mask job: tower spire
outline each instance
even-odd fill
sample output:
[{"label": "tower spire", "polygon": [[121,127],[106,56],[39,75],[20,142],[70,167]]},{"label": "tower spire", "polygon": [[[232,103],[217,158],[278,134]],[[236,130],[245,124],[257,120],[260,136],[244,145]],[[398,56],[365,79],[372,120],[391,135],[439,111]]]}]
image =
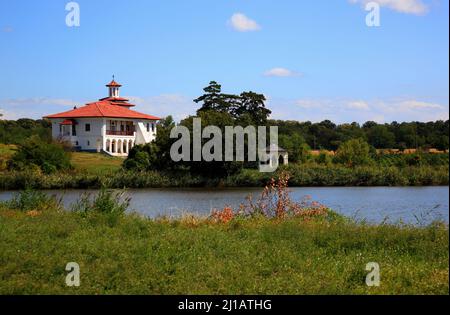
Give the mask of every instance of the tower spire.
[{"label": "tower spire", "polygon": [[119,89],[121,86],[120,84],[115,81],[115,75],[113,75],[112,78],[113,78],[111,82],[110,83],[106,85],[109,89],[109,97],[118,98],[119,96]]}]

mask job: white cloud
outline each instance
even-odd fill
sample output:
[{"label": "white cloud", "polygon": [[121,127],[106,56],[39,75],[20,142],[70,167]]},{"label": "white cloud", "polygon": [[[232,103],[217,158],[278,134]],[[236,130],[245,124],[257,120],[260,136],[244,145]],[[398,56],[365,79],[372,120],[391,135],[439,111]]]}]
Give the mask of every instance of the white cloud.
[{"label": "white cloud", "polygon": [[399,103],[399,107],[404,110],[419,110],[436,109],[441,110],[445,108],[442,105],[433,103],[429,103],[415,100],[407,100]]},{"label": "white cloud", "polygon": [[370,108],[367,102],[363,101],[352,101],[346,104],[347,108],[355,110],[369,110]]},{"label": "white cloud", "polygon": [[388,8],[401,13],[418,15],[422,15],[428,12],[428,6],[421,1],[423,0],[349,0],[349,2],[354,4],[358,3],[364,6],[370,2],[377,2],[380,6]]},{"label": "white cloud", "polygon": [[[68,99],[37,97],[33,98],[0,99],[0,112],[4,115],[0,118],[14,120],[21,118],[28,118],[39,119],[46,115],[70,110],[75,106],[81,107],[89,101],[76,101]],[[165,117],[169,115],[173,116],[175,120],[179,120],[196,113],[198,105],[194,103],[190,97],[176,94],[163,94],[163,95],[144,97],[128,97],[131,103],[137,105],[131,109],[141,112],[146,113],[160,117]]]},{"label": "white cloud", "polygon": [[237,31],[242,32],[257,31],[261,29],[260,25],[255,21],[249,18],[245,15],[241,13],[234,13],[228,22],[232,27],[234,29]]},{"label": "white cloud", "polygon": [[67,99],[37,97],[33,98],[0,99],[0,110],[3,114],[2,119],[6,119],[13,120],[21,118],[28,118],[39,119],[46,115],[64,111],[72,109],[75,106],[79,106],[84,104],[84,102],[78,102],[73,100]]},{"label": "white cloud", "polygon": [[301,74],[296,72],[285,68],[278,67],[269,70],[264,73],[265,76],[274,77],[291,77],[298,76]]},{"label": "white cloud", "polygon": [[400,99],[366,100],[359,99],[355,100],[342,98],[335,98],[333,99],[299,99],[295,100],[277,99],[272,99],[269,108],[273,111],[272,118],[277,119],[282,119],[319,122],[328,119],[338,123],[347,123],[355,121],[362,123],[370,120],[382,123],[394,121],[424,121],[449,120],[449,107],[437,103],[414,99]]},{"label": "white cloud", "polygon": [[10,33],[14,31],[14,29],[12,27],[8,26],[5,27],[1,30],[6,33]]},{"label": "white cloud", "polygon": [[369,121],[374,121],[380,124],[385,123],[386,123],[386,117],[381,114],[377,114],[373,116],[372,116],[366,120]]},{"label": "white cloud", "polygon": [[16,106],[30,106],[51,105],[63,106],[68,107],[79,106],[81,102],[78,102],[68,99],[51,98],[39,97],[33,98],[27,98],[9,99],[1,100],[1,105]]},{"label": "white cloud", "polygon": [[[449,120],[449,110],[448,103],[441,104],[420,99],[408,98],[384,99],[357,99],[339,98],[317,99],[282,99],[274,97],[270,97],[266,105],[273,113],[271,118],[276,119],[319,122],[328,119],[338,123],[358,122],[362,123],[371,120],[378,122],[405,121],[426,121]],[[80,106],[87,102],[77,102],[69,99],[47,98],[30,98],[28,99],[6,99],[0,100],[0,112],[4,115],[1,119],[33,118],[38,119],[46,115],[69,110],[75,105]],[[155,96],[143,97],[128,97],[132,103],[137,105],[133,109],[137,111],[161,117],[172,115],[176,121],[183,119],[190,115],[194,115],[199,106],[192,101],[193,97],[177,94],[164,94]]]},{"label": "white cloud", "polygon": [[305,99],[302,99],[294,101],[295,105],[305,109],[313,109],[322,108],[326,106],[328,106],[329,102],[328,100],[317,100]]}]

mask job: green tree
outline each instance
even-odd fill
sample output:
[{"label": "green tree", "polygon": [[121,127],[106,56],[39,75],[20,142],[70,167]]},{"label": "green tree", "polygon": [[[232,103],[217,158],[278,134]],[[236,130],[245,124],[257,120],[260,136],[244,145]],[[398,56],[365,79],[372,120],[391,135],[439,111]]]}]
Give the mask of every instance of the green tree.
[{"label": "green tree", "polygon": [[201,103],[201,108],[197,110],[197,116],[202,112],[215,111],[229,114],[235,119],[237,119],[237,124],[246,126],[251,124],[257,126],[266,124],[268,116],[271,114],[271,111],[265,107],[266,98],[263,94],[259,94],[251,91],[247,92],[243,92],[239,95],[229,94],[222,93],[220,84],[215,81],[211,81],[209,86],[205,87],[203,95],[194,100],[195,103]]},{"label": "green tree", "polygon": [[174,163],[170,157],[170,149],[172,145],[175,140],[170,138],[170,133],[172,129],[176,126],[172,116],[169,116],[162,120],[161,120],[157,126],[157,135],[155,141],[155,143],[157,150],[155,150],[157,155],[156,166],[157,169],[171,169],[175,167]]},{"label": "green tree", "polygon": [[369,164],[371,160],[370,155],[370,147],[367,142],[362,139],[353,139],[345,142],[340,145],[337,151],[336,157],[337,161],[351,167],[361,165]]},{"label": "green tree", "polygon": [[265,107],[265,103],[266,99],[264,95],[253,92],[242,92],[238,100],[237,106],[232,113],[235,118],[238,118],[247,115],[251,118],[252,123],[256,126],[261,126],[266,125],[268,116],[271,114],[271,111]]},{"label": "green tree", "polygon": [[127,158],[123,164],[123,168],[129,170],[144,171],[157,169],[158,167],[157,160],[158,162],[158,148],[154,142],[143,145],[136,145],[131,149]]},{"label": "green tree", "polygon": [[[243,167],[243,162],[225,162],[225,126],[234,126],[235,122],[230,113],[211,110],[208,111],[201,111],[197,117],[201,119],[202,129],[208,126],[216,126],[221,130],[223,137],[221,138],[222,144],[222,161],[213,161],[209,162],[203,161],[195,161],[180,163],[185,167],[189,168],[192,173],[206,176],[214,178],[218,178],[235,173]],[[192,116],[181,121],[180,125],[187,127],[190,131],[191,137],[193,136],[193,119],[196,118]],[[202,147],[206,142],[210,141],[210,139],[201,139]],[[191,140],[191,159],[193,156],[192,147],[192,137]]]},{"label": "green tree", "polygon": [[291,135],[287,135],[281,134],[279,137],[279,142],[280,146],[288,151],[289,157],[289,161],[293,163],[301,162],[304,163],[310,160],[311,156],[310,152],[311,150],[307,143],[301,135],[297,133]]},{"label": "green tree", "polygon": [[394,148],[396,144],[395,143],[395,135],[384,125],[377,125],[372,127],[367,131],[369,144],[373,146],[378,149],[383,149]]},{"label": "green tree", "polygon": [[236,104],[239,98],[238,96],[229,94],[225,94],[221,92],[221,85],[215,81],[211,81],[208,86],[203,89],[205,93],[201,96],[194,100],[195,103],[201,103],[202,105],[200,109],[198,109],[197,113],[213,110],[220,112],[226,112],[231,113],[237,105]]}]

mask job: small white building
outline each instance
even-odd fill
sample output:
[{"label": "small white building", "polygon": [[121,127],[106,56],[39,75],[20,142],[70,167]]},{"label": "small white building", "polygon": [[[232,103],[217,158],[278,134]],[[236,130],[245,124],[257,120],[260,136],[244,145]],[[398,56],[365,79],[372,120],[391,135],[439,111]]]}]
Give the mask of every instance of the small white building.
[{"label": "small white building", "polygon": [[260,165],[267,165],[271,167],[277,167],[281,165],[288,165],[289,161],[288,158],[288,154],[287,150],[284,149],[275,144],[272,144],[266,148],[267,160],[263,161],[260,161]]},{"label": "small white building", "polygon": [[76,150],[96,152],[104,152],[110,155],[117,156],[127,156],[131,148],[135,145],[148,143],[152,141],[156,138],[156,124],[160,118],[131,110],[135,105],[129,103],[127,99],[120,97],[119,92],[121,85],[113,80],[107,86],[109,90],[109,96],[98,101],[90,103],[78,108],[76,107],[71,110],[61,113],[50,115],[43,117],[50,120],[52,124],[52,138],[70,142]]}]

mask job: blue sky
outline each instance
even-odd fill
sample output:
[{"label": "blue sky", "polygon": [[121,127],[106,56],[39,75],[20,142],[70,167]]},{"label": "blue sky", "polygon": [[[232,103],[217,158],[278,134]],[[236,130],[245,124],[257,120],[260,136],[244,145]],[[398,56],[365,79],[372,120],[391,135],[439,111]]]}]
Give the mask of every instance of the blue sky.
[{"label": "blue sky", "polygon": [[91,0],[77,0],[80,7],[80,27],[68,27],[65,22],[67,0],[0,0],[0,111],[8,120],[23,117],[38,118],[46,114],[61,112],[105,96],[107,92],[104,86],[114,74],[123,87],[120,95],[130,97],[137,105],[136,110],[159,116],[171,114],[178,119],[195,112],[196,106],[191,100],[202,94],[202,89],[211,79],[220,82],[225,92],[235,93],[250,90],[266,94],[273,118],[320,121],[328,119],[341,123],[345,122],[374,120],[379,122],[448,119],[449,113],[449,28],[448,0],[377,0],[381,6],[381,27],[367,27],[366,22],[365,0],[213,0],[135,0],[131,1]]}]

